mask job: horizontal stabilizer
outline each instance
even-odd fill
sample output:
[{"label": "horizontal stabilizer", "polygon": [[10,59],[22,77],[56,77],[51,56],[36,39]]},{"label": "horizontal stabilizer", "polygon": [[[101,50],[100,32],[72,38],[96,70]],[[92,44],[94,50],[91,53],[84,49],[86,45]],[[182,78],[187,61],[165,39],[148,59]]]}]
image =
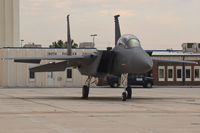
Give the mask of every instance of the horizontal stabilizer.
[{"label": "horizontal stabilizer", "polygon": [[198,62],[193,61],[179,60],[177,60],[165,59],[153,58],[151,59],[157,61],[162,62],[166,62],[177,63],[181,63],[194,64],[198,64]]}]

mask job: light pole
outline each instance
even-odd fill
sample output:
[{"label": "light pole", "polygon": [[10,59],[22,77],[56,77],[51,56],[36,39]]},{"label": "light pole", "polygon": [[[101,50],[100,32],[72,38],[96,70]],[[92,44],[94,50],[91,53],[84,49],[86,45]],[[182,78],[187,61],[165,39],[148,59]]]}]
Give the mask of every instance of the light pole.
[{"label": "light pole", "polygon": [[21,48],[23,45],[24,40],[21,40]]},{"label": "light pole", "polygon": [[93,34],[89,36],[93,37],[93,44],[95,47],[95,38],[97,35],[98,34]]}]

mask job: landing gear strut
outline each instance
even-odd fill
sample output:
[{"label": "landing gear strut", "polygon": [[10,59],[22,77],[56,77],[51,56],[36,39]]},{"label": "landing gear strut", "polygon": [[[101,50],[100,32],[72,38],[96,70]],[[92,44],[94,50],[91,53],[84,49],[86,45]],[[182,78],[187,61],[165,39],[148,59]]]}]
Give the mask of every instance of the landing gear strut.
[{"label": "landing gear strut", "polygon": [[121,77],[121,87],[124,87],[125,89],[123,93],[122,94],[122,101],[126,101],[127,99],[131,99],[132,97],[132,88],[129,86],[128,85],[127,78],[128,80],[128,74],[122,74]]}]

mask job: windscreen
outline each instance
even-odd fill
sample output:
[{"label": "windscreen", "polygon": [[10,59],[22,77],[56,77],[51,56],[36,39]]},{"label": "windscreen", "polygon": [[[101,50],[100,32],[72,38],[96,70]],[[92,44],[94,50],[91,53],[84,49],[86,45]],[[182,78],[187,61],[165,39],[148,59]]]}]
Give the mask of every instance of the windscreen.
[{"label": "windscreen", "polygon": [[129,49],[130,48],[141,47],[140,42],[137,38],[137,37],[131,34],[126,34],[122,36],[119,38],[119,39],[117,44],[122,47]]},{"label": "windscreen", "polygon": [[139,40],[135,39],[130,39],[127,44],[128,48],[139,47],[141,47]]}]

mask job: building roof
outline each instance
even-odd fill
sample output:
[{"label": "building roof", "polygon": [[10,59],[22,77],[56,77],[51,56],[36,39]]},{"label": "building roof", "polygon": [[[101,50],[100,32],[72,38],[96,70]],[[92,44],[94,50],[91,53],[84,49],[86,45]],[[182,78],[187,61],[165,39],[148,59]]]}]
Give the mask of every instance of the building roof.
[{"label": "building roof", "polygon": [[200,56],[200,53],[188,52],[184,52],[181,50],[152,50],[152,56]]},{"label": "building roof", "polygon": [[[66,49],[67,51],[67,48],[56,48],[42,47],[4,47],[0,49]],[[97,49],[95,48],[71,48],[74,49]]]}]

